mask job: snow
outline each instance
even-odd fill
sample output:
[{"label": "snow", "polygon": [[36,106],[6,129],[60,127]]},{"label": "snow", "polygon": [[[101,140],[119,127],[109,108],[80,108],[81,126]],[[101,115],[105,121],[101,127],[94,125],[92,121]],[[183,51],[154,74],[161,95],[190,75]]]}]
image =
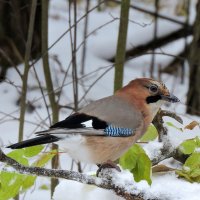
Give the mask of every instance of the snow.
[{"label": "snow", "polygon": [[161,143],[155,140],[156,141],[152,141],[148,143],[149,144],[143,146],[143,147],[145,151],[149,157],[151,159],[152,159],[159,156],[161,153],[160,149],[163,147],[163,143]]},{"label": "snow", "polygon": [[[82,99],[79,106],[82,106],[93,100],[113,94],[113,86],[114,70],[111,63],[106,60],[115,54],[119,20],[118,20],[120,8],[107,9],[101,12],[94,11],[89,14],[89,27],[88,34],[92,33],[87,39],[87,57],[85,66],[85,78],[78,74],[85,86],[79,84],[79,99]],[[160,197],[164,200],[195,200],[199,199],[200,193],[200,184],[194,183],[190,183],[182,179],[178,179],[174,173],[159,173],[152,175],[152,184],[150,187],[145,180],[135,184],[131,173],[124,171],[121,173],[116,173],[114,179],[116,185],[121,186],[126,185],[127,188],[136,194],[141,192],[145,195],[146,199],[152,197],[156,198]],[[0,92],[1,95],[0,102],[1,107],[0,112],[0,146],[4,147],[17,141],[19,108],[16,103],[20,97],[18,90],[21,86],[21,81],[15,69],[8,69],[7,82],[1,83]],[[163,74],[162,79],[169,89],[181,99],[181,103],[174,105],[165,105],[165,109],[173,111],[182,117],[183,121],[183,125],[168,117],[163,118],[165,122],[171,122],[176,126],[182,128],[183,132],[168,126],[168,138],[173,146],[177,146],[184,140],[200,135],[199,127],[196,127],[192,130],[187,130],[183,128],[193,120],[200,121],[200,117],[185,115],[185,105],[189,73],[187,63],[186,65],[186,76],[184,84],[180,84],[180,77],[171,76]],[[122,198],[110,191],[72,181],[60,180],[60,184],[58,185],[54,194],[54,200],[75,199],[79,200],[88,199],[122,200]],[[45,108],[41,93],[33,88],[39,87],[33,70],[30,71],[29,78],[29,86],[27,96],[28,101],[32,102],[36,109],[34,113],[26,113],[25,134],[24,139],[32,137],[34,132],[46,129],[50,125],[47,116],[47,112]],[[154,19],[150,16],[131,9],[129,17],[130,20],[128,34],[127,49],[146,43],[152,39],[154,27]],[[69,34],[66,34],[49,52],[54,88],[58,91],[62,84],[64,77],[62,70],[67,70],[71,59],[71,54]],[[66,1],[62,0],[58,1],[50,0],[49,29],[49,46],[68,29],[68,10]],[[145,76],[149,77],[149,68],[152,55],[145,55],[128,61],[125,65],[124,78],[124,85],[134,78]],[[50,194],[49,190],[41,190],[40,186],[44,184],[49,187],[49,179],[45,178],[38,178],[34,187],[19,199],[50,199]],[[71,69],[64,84],[63,93],[60,100],[61,105],[73,105]],[[165,20],[158,20],[158,36],[161,37],[173,31],[180,29],[180,25],[170,23]],[[180,53],[184,46],[184,40],[180,39],[172,44],[162,47],[162,49],[156,49],[156,52],[175,54]],[[150,158],[159,155],[162,144],[155,140],[143,146]],[[176,20],[184,21],[184,17],[174,16],[175,1],[164,1],[168,6],[161,7],[161,13],[167,16],[172,15]],[[73,170],[77,170],[77,166],[71,162],[71,158],[67,154],[63,153],[60,157],[60,169],[69,169],[73,166]],[[159,66],[162,67],[171,62],[173,58],[169,56],[157,55],[155,61],[155,68]],[[77,47],[82,43],[83,37],[84,19],[78,23],[77,36]],[[42,62],[38,61],[35,65],[36,70],[43,87],[45,84],[42,66]],[[153,5],[134,0],[133,3],[148,10],[154,10]],[[169,166],[180,167],[180,163],[174,162],[171,158],[161,162]],[[107,70],[109,70],[91,89],[83,100],[84,92]],[[195,12],[195,0],[192,1],[190,23],[194,22]],[[82,164],[84,172],[92,171],[98,168],[93,165],[86,165]],[[72,111],[68,109],[61,109],[60,119],[64,119]],[[80,3],[79,8],[78,19],[84,14],[85,5]],[[77,52],[79,71],[80,72],[82,50],[80,48]],[[62,65],[60,67],[55,60],[55,55]],[[24,65],[19,65],[18,69],[23,72]],[[91,1],[91,7],[96,6],[95,1]],[[113,21],[113,17],[117,19],[106,25],[103,24]],[[188,43],[192,38],[188,36]],[[4,148],[2,149],[6,152],[9,150]],[[170,10],[173,3],[174,9]]]},{"label": "snow", "polygon": [[200,191],[200,185],[196,183],[190,183],[184,180],[180,179],[178,179],[174,173],[168,173],[166,174],[159,175],[155,176],[155,174],[152,178],[152,183],[151,187],[150,187],[145,184],[141,183],[142,185],[139,186],[139,191],[144,192],[144,194],[146,198],[147,199],[151,197],[156,198],[160,198],[161,196],[163,200],[172,200],[170,199],[177,200],[186,200],[188,199],[195,200],[199,199]]},{"label": "snow", "polygon": [[124,199],[118,196],[113,192],[99,188],[95,186],[82,184],[77,182],[73,181],[62,180],[58,186],[57,186],[55,191],[54,193],[53,200],[95,200],[103,200],[101,199],[108,200],[112,199],[115,200],[120,200]]},{"label": "snow", "polygon": [[[144,199],[153,199],[172,200],[199,200],[200,192],[200,184],[196,183],[190,183],[182,179],[177,178],[177,175],[173,172],[163,173],[159,173],[153,174],[152,179],[152,183],[151,187],[146,181],[141,181],[138,183],[134,182],[132,174],[126,170],[121,172],[113,172],[113,175],[112,179],[116,186],[125,187],[128,192],[132,192],[133,194],[137,195],[141,193],[144,197]],[[111,191],[102,189],[95,186],[87,185],[80,183],[72,181],[62,180],[56,188],[53,199],[56,200],[66,200],[66,196],[68,200],[75,199],[80,200],[90,200],[95,199],[99,200],[103,199],[108,200],[112,199],[115,200],[119,200],[124,199],[116,195]],[[76,188],[76,196],[74,193],[74,188]]]}]

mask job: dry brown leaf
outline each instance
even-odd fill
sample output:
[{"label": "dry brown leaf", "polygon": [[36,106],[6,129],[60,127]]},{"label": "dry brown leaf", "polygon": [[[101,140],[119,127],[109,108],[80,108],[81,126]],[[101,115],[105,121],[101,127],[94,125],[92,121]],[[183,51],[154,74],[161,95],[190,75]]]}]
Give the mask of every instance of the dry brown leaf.
[{"label": "dry brown leaf", "polygon": [[152,168],[152,173],[163,172],[165,172],[174,171],[175,169],[168,167],[165,165],[162,164],[154,166]]},{"label": "dry brown leaf", "polygon": [[185,126],[184,128],[187,129],[192,130],[197,126],[199,126],[199,123],[196,121],[192,121],[192,122]]}]

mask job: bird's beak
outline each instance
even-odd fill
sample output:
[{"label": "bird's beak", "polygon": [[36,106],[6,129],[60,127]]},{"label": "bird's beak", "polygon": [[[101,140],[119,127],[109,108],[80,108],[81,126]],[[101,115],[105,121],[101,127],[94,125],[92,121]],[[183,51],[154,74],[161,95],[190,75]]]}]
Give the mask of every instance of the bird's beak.
[{"label": "bird's beak", "polygon": [[161,95],[161,99],[172,103],[175,103],[180,101],[177,97],[172,94],[168,94],[170,95]]}]

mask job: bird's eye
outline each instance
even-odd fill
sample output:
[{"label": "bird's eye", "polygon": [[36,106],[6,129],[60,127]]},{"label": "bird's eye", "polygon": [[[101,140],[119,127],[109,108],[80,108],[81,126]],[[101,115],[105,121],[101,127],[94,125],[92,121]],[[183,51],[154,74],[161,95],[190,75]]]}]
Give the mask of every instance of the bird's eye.
[{"label": "bird's eye", "polygon": [[149,87],[150,92],[155,93],[158,91],[158,86],[157,85],[153,85]]}]

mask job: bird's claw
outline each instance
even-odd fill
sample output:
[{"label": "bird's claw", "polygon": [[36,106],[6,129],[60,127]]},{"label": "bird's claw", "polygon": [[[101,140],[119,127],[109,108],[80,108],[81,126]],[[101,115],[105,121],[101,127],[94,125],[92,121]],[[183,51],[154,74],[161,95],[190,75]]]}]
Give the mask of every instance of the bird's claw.
[{"label": "bird's claw", "polygon": [[121,172],[121,170],[119,166],[113,162],[112,161],[109,161],[105,162],[97,166],[99,167],[96,173],[97,178],[98,177],[100,172],[104,169],[107,168],[111,168],[115,169],[119,172]]}]

